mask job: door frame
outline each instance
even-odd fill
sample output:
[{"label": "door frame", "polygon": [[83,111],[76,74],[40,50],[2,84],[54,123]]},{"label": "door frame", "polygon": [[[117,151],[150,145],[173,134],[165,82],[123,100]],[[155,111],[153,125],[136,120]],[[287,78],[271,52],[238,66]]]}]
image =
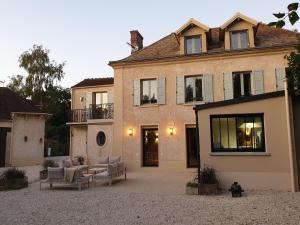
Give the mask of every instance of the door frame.
[{"label": "door frame", "polygon": [[0,127],[0,133],[1,133],[3,129],[3,133],[5,138],[4,137],[4,141],[3,145],[1,142],[0,145],[3,146],[4,155],[3,158],[4,156],[3,161],[4,159],[3,163],[4,162],[3,166],[0,165],[0,167],[5,167],[8,162],[6,162],[7,155],[5,155],[9,153],[10,152],[6,152],[7,148],[7,141],[6,143],[7,137],[7,133],[11,132],[11,128],[9,127]]},{"label": "door frame", "polygon": [[189,158],[187,144],[188,144],[187,141],[187,128],[195,128],[196,130],[196,124],[189,123],[185,123],[184,126],[184,137],[185,147],[186,163],[186,168],[189,169],[194,169],[198,167],[193,167],[189,166]]},{"label": "door frame", "polygon": [[157,124],[151,124],[147,125],[143,124],[140,124],[140,167],[143,168],[158,168],[160,164],[160,149],[159,145],[160,141],[158,141],[158,165],[156,166],[144,166],[144,157],[143,140],[143,130],[146,129],[157,129],[158,133],[158,138],[161,139],[159,138],[160,134],[159,125]]}]

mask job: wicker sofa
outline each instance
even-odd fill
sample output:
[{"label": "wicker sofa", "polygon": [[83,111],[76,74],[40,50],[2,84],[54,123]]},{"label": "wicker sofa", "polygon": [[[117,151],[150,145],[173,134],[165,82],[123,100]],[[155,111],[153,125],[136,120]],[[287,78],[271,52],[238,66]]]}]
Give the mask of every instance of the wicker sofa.
[{"label": "wicker sofa", "polygon": [[126,181],[127,177],[126,172],[126,168],[124,164],[124,162],[117,160],[118,161],[110,162],[107,164],[102,164],[104,163],[93,165],[94,168],[107,168],[105,171],[98,173],[92,177],[95,184],[98,180],[104,181],[107,181],[111,187],[112,183],[113,179],[114,179],[123,175],[124,175]]},{"label": "wicker sofa", "polygon": [[88,166],[84,165],[80,166],[76,166],[76,171],[75,169],[74,176],[72,182],[66,182],[65,179],[65,171],[64,167],[53,168],[49,167],[48,168],[48,178],[45,180],[40,182],[40,191],[41,189],[42,183],[48,183],[52,189],[53,185],[54,184],[64,184],[77,187],[79,191],[81,190],[83,185],[89,186],[90,177],[88,176],[83,176],[83,172],[88,170]]}]

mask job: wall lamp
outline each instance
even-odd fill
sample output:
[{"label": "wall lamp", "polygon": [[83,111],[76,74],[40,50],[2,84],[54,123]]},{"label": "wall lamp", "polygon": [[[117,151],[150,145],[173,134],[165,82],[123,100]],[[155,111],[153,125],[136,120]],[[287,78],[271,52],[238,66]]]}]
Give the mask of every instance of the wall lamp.
[{"label": "wall lamp", "polygon": [[174,132],[174,128],[172,127],[170,127],[169,130],[169,135],[172,135],[173,137]]},{"label": "wall lamp", "polygon": [[129,136],[133,136],[133,129],[131,128],[128,129],[128,134]]}]

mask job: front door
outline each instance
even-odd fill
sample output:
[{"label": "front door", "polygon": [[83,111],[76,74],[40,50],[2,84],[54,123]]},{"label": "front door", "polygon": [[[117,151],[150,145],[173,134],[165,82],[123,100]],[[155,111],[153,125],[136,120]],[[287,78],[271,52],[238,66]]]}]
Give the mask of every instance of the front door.
[{"label": "front door", "polygon": [[5,165],[5,158],[6,144],[7,132],[11,131],[10,130],[10,128],[0,128],[0,167],[4,167]]},{"label": "front door", "polygon": [[198,163],[197,157],[196,140],[196,128],[186,128],[186,135],[187,159],[187,166],[188,168],[193,167],[197,167]]},{"label": "front door", "polygon": [[146,167],[157,167],[158,165],[158,129],[156,128],[144,128],[143,130],[142,128],[143,147],[143,166]]}]

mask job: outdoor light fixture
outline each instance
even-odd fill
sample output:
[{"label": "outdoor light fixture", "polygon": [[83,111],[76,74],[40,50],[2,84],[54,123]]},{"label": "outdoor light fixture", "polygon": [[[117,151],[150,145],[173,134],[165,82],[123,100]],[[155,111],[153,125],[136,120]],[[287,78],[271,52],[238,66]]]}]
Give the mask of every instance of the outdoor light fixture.
[{"label": "outdoor light fixture", "polygon": [[170,127],[169,130],[169,135],[172,135],[173,137],[174,132],[174,128],[172,127]]},{"label": "outdoor light fixture", "polygon": [[128,134],[129,136],[133,136],[133,129],[131,128],[128,129]]}]

